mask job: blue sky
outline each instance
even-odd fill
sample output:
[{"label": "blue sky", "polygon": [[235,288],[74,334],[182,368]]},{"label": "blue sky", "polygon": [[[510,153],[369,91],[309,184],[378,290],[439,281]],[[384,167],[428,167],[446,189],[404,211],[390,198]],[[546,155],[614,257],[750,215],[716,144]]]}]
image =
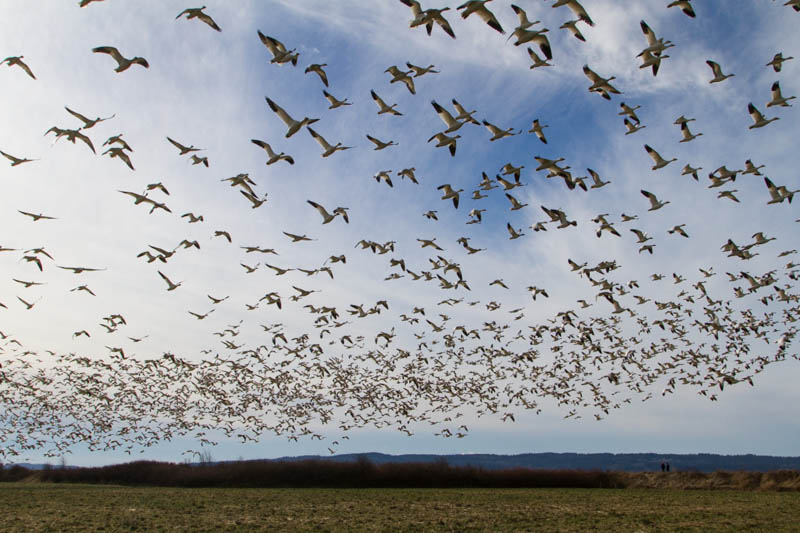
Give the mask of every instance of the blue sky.
[{"label": "blue sky", "polygon": [[[223,28],[219,33],[197,20],[174,19],[187,6],[176,2],[146,2],[135,9],[121,0],[104,0],[82,8],[70,1],[38,12],[22,1],[3,4],[0,37],[2,57],[23,55],[36,80],[17,67],[0,66],[5,112],[0,151],[35,161],[1,169],[0,245],[16,250],[1,253],[0,362],[18,383],[43,375],[35,394],[3,383],[14,413],[29,405],[84,426],[103,417],[104,400],[77,393],[70,378],[76,356],[86,356],[111,386],[113,430],[92,432],[102,444],[117,439],[135,413],[123,391],[180,390],[182,381],[141,383],[142,366],[168,352],[207,369],[214,358],[237,359],[273,339],[260,325],[278,324],[289,340],[305,334],[324,351],[316,360],[330,366],[340,359],[370,379],[385,381],[398,401],[408,396],[399,349],[426,356],[417,371],[436,383],[482,375],[481,390],[523,390],[542,412],[512,405],[481,416],[479,393],[456,395],[442,391],[435,424],[409,421],[388,405],[377,422],[343,431],[347,407],[362,405],[353,385],[327,424],[312,412],[307,427],[323,440],[264,432],[255,444],[209,431],[217,459],[357,452],[522,453],[532,451],[627,452],[637,451],[796,454],[800,428],[789,408],[799,400],[794,381],[797,349],[789,342],[785,360],[775,362],[780,336],[793,333],[797,304],[788,251],[798,247],[795,203],[772,204],[763,177],[749,174],[712,189],[708,174],[718,168],[741,169],[749,158],[777,185],[798,188],[794,146],[797,118],[795,107],[766,107],[773,81],[790,97],[800,88],[800,59],[787,61],[779,74],[765,66],[776,52],[800,57],[796,12],[778,2],[740,2],[734,12],[721,0],[697,2],[695,20],[661,2],[583,1],[596,26],[579,25],[586,43],[557,28],[574,14],[543,2],[517,2],[551,39],[554,66],[530,70],[528,53],[507,39],[518,22],[508,0],[488,2],[507,34],[502,36],[474,16],[462,21],[455,2],[428,2],[422,8],[441,6],[457,37],[410,27],[411,10],[400,2],[339,1],[209,2],[205,11]],[[532,328],[564,325],[557,313],[571,310],[585,327],[618,317],[623,345],[598,340],[604,353],[595,364],[569,334],[538,344],[538,360],[513,364],[503,355],[504,372],[458,362],[457,353],[476,355],[478,349],[528,351]],[[171,442],[100,452],[75,441],[68,462],[98,465],[138,457],[178,461],[201,449],[197,426],[181,434],[169,411],[151,411],[150,426],[174,431]],[[461,126],[455,157],[426,140],[445,127],[430,103],[433,99],[453,112],[452,98],[481,119],[522,134],[492,142],[485,126]],[[710,319],[696,283],[700,280],[725,312],[727,332],[749,351],[693,367],[685,356],[690,348],[711,357],[727,348],[699,325]],[[567,259],[590,265],[615,259],[620,268],[604,276],[618,288],[637,282],[627,295],[613,288],[618,303],[636,314],[618,313],[589,281],[570,271]],[[414,273],[430,270],[439,255],[460,266],[470,289],[442,289],[437,282],[415,281],[388,261],[401,258]],[[507,162],[522,167],[521,187],[508,191],[527,206],[514,212],[500,187],[472,201],[483,171],[492,179]],[[535,157],[560,158],[575,178],[593,169],[612,184],[585,192],[537,170]],[[328,158],[305,129],[290,138],[265,96],[296,118],[319,118],[312,128],[331,142],[353,147]],[[282,361],[307,392],[331,400],[335,385],[305,369],[292,354],[278,349],[266,364]],[[679,301],[685,342],[671,352],[645,357],[649,347],[676,340],[655,321],[671,318],[654,303]],[[648,45],[639,21],[672,43],[655,78],[635,56]],[[86,130],[98,153],[43,132],[81,126],[64,105],[91,118],[115,116]],[[650,369],[642,385],[609,383],[627,353]],[[346,324],[322,338],[306,305],[336,307]],[[392,64],[404,69],[407,62],[440,70],[415,79],[416,95],[384,71]],[[299,52],[298,66],[273,64],[257,30]],[[147,193],[173,211],[152,213],[118,190],[140,192],[159,181],[171,194]],[[266,203],[257,210],[223,179],[247,172]],[[143,56],[151,65],[116,73],[114,59],[91,51],[96,46],[116,46],[124,56]],[[136,171],[102,154],[104,140],[122,132]],[[750,248],[759,255],[744,261],[719,250],[730,239],[745,247],[757,231],[776,240]],[[548,219],[541,206],[562,209],[578,226],[535,233],[530,227]],[[623,92],[607,101],[588,91],[585,63]],[[171,250],[183,239],[199,241],[200,249],[179,249],[165,264],[136,257],[150,245]],[[219,382],[221,396],[196,389],[197,375],[187,380],[191,401],[227,398],[242,407],[243,396]],[[8,430],[10,460],[42,460],[48,446],[19,450],[21,432]],[[304,68],[325,62],[330,94],[354,104],[330,111],[319,77]],[[734,330],[747,310],[770,321],[762,337]],[[307,201],[348,208],[349,225],[339,217],[326,225]],[[348,262],[312,276],[293,270],[279,277],[265,265],[313,270],[342,253]],[[165,137],[201,148],[211,166],[193,165]],[[261,138],[296,161],[265,166],[266,154],[249,140]],[[619,102],[635,106],[644,129],[626,136]],[[359,240],[396,241],[395,252],[381,255],[354,247]],[[362,319],[346,314],[352,304],[368,307],[386,299],[389,309]],[[245,414],[286,423],[286,406],[273,405]],[[595,217],[603,212],[621,235],[596,237]],[[644,144],[677,161],[654,172]],[[751,130],[748,102],[777,122]],[[41,245],[52,255],[40,270],[22,256]],[[774,271],[776,280],[750,293],[743,273],[758,277]],[[677,116],[686,115],[698,139],[682,144]],[[640,253],[632,227],[651,235],[654,254]],[[371,89],[404,115],[378,115]],[[463,191],[458,209],[436,189],[445,183]],[[99,323],[118,312],[128,323],[107,334]],[[713,85],[709,58],[735,77]],[[671,203],[650,213],[642,188]],[[715,368],[744,381],[720,391]],[[559,405],[551,391],[563,379],[572,405]],[[536,117],[546,126],[547,145],[528,132]],[[461,340],[455,327],[481,330],[481,340]],[[283,309],[259,302],[264,293],[279,292]],[[702,167],[699,183],[680,173],[685,164]],[[610,399],[608,414],[592,403],[595,389]],[[106,268],[77,276],[55,265]],[[347,349],[338,338],[364,336],[363,348]],[[416,325],[400,321],[416,307],[427,309]],[[274,247],[278,256],[244,252],[242,246]],[[465,438],[435,436],[445,428],[455,434],[462,423],[470,429]],[[376,152],[366,134],[398,144]],[[419,186],[395,174],[408,167],[415,167]],[[507,328],[498,340],[483,327],[492,321]],[[186,420],[213,426],[204,416],[187,407]],[[484,209],[482,224],[466,224],[472,208]],[[359,357],[377,351],[391,364],[379,365]],[[253,428],[230,414],[234,435]],[[550,297],[532,299],[528,286],[545,287]],[[393,188],[371,177],[391,169]],[[442,252],[420,247],[418,240],[435,238]],[[311,242],[291,243],[283,232],[310,236]],[[169,292],[157,270],[182,286]],[[317,291],[296,302],[294,286]],[[388,348],[374,337],[395,328]],[[35,222],[19,210],[58,218]],[[684,223],[688,240],[666,231]],[[180,215],[190,212],[205,219],[192,225]],[[126,362],[112,358],[111,347],[125,350]],[[510,241],[507,223],[526,234]],[[214,335],[235,324],[236,338]],[[250,358],[260,377],[275,375]],[[468,255],[458,238],[483,251]],[[735,189],[738,203],[716,195]],[[705,279],[698,269],[714,268],[715,276]],[[97,296],[72,289],[86,283]],[[757,375],[758,355],[770,362]],[[228,230],[232,244],[212,234]],[[463,300],[453,306],[439,304],[450,297]],[[216,306],[206,295],[229,298]],[[14,279],[44,283],[27,288]],[[66,429],[52,439],[69,442]],[[415,415],[431,414],[419,402]],[[622,212],[639,218],[622,223]],[[776,287],[791,297],[779,301]],[[651,300],[639,306],[633,294]],[[674,285],[673,272],[687,280]],[[434,209],[438,221],[422,216]],[[499,278],[510,288],[489,284]],[[582,310],[578,298],[594,305]]]}]

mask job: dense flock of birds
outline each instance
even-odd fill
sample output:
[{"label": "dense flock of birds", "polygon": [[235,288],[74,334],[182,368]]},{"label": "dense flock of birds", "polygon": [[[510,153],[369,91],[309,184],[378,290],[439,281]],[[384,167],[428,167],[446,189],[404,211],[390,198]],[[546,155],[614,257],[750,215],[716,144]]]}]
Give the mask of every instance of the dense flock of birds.
[{"label": "dense flock of birds", "polygon": [[[520,410],[538,411],[544,397],[564,406],[566,417],[603,417],[613,409],[687,386],[714,401],[725,386],[752,382],[772,362],[785,360],[800,317],[795,282],[800,274],[792,249],[775,249],[771,237],[755,229],[750,242],[722,242],[721,252],[743,265],[732,272],[715,272],[710,268],[631,279],[613,256],[591,263],[571,258],[566,266],[587,296],[539,321],[526,320],[527,306],[545,306],[554,287],[528,286],[529,305],[510,309],[501,301],[511,288],[500,276],[489,283],[498,296],[490,301],[472,300],[469,257],[487,251],[472,245],[469,235],[458,239],[461,260],[454,258],[436,238],[416,238],[417,243],[363,239],[316,266],[282,264],[281,250],[316,237],[284,231],[286,242],[240,244],[228,230],[213,228],[203,238],[221,240],[241,251],[243,273],[266,272],[276,287],[247,303],[210,291],[206,310],[188,310],[188,316],[173,318],[178,329],[183,320],[209,320],[219,307],[242,308],[242,321],[211,326],[213,340],[200,355],[167,350],[147,357],[131,353],[148,335],[126,333],[130,325],[122,312],[104,315],[96,325],[74,332],[70,344],[40,354],[4,327],[0,334],[0,459],[41,450],[59,456],[81,442],[94,450],[137,450],[181,436],[209,446],[219,432],[247,443],[266,433],[326,440],[332,454],[350,429],[368,426],[394,428],[409,435],[428,422],[441,437],[464,437],[469,430],[460,417],[489,415],[510,422]],[[467,192],[464,181],[432,184],[420,179],[417,167],[375,171],[374,180],[391,188],[403,179],[442,199],[441,210],[467,211],[466,229],[482,223],[487,211],[480,202],[491,195],[507,198],[510,211],[540,209],[544,219],[526,228],[507,223],[502,237],[523,243],[537,232],[569,232],[588,225],[601,240],[633,236],[640,253],[654,254],[654,238],[635,226],[640,214],[663,209],[670,201],[642,188],[642,202],[621,215],[597,214],[591,221],[575,220],[562,208],[524,204],[523,167],[508,162],[494,178],[485,172]],[[457,14],[468,25],[478,18],[528,52],[533,70],[551,66],[558,57],[543,26],[514,4],[515,28],[502,26],[489,0],[470,0],[455,8],[425,8],[415,0],[398,0],[398,20],[410,15],[409,31],[444,32],[455,40]],[[5,231],[0,256],[28,265],[30,276],[17,280],[18,292],[0,295],[0,313],[25,313],[47,302],[40,293],[51,269],[65,269],[77,275],[71,291],[93,297],[92,276],[114,274],[102,265],[62,265],[52,245],[16,241],[13,231]],[[348,269],[348,254],[372,254],[385,264],[385,297],[367,303],[330,301],[314,281]],[[295,165],[294,157],[274,148],[305,130],[320,146],[323,159],[352,148],[326,138],[317,124],[344,118],[310,118],[293,102],[277,102],[267,94],[266,106],[285,127],[284,138],[252,139],[271,165]],[[51,127],[45,134],[94,154],[115,158],[133,172],[139,153],[120,132],[99,143],[94,127],[116,117],[92,117],[67,107],[72,125]],[[453,158],[471,157],[458,149],[459,133],[476,126],[489,130],[488,142],[525,134],[523,130],[493,124],[455,100],[430,103],[444,127],[429,137],[430,149],[446,148]],[[298,68],[322,82],[332,115],[356,104],[330,87],[327,71],[337,65],[304,64],[290,35],[278,39],[258,30],[251,45],[265,48],[271,69]],[[741,170],[721,165],[706,178],[721,200],[741,202],[732,186],[737,178],[762,179],[764,209],[786,209],[798,190],[763,173],[749,158]],[[185,238],[175,246],[149,244],[131,252],[169,294],[193,283],[190,273],[169,270],[175,254],[202,253],[201,240]],[[204,215],[176,210],[166,179],[135,190],[119,189],[139,217],[172,216],[203,228]],[[616,185],[591,168],[581,177],[561,158],[536,157],[530,179],[558,178],[566,194],[585,194]],[[403,113],[386,95],[396,82],[415,95],[415,85],[439,72],[441,67],[408,65],[388,67],[389,86],[369,91],[382,120],[402,120]],[[645,127],[635,105],[622,101],[614,76],[582,66],[590,91],[620,107],[621,135],[634,135]],[[641,20],[644,48],[635,60],[655,77],[674,44]],[[765,117],[759,102],[749,104],[752,130],[788,116],[791,99],[776,80],[765,108],[777,114]],[[149,61],[118,43],[91,50],[123,77],[128,69],[149,68]],[[325,206],[311,197],[296,207],[297,217],[320,217],[321,224],[348,224],[359,208]],[[220,179],[240,194],[253,210],[269,209],[266,195],[248,172]],[[574,17],[559,27],[583,42],[582,27],[596,24],[578,0],[557,0],[551,5]],[[427,283],[431,302],[406,309],[392,303],[399,283]],[[207,173],[214,170],[202,148],[159,132],[165,142]],[[225,29],[202,7],[186,9],[177,15],[197,25],[197,32]],[[36,83],[37,65],[21,56],[5,57],[6,75],[28,76]],[[773,254],[786,263],[784,268],[762,272],[747,271],[747,261],[760,254]],[[530,126],[532,144],[547,145],[548,117],[540,116]],[[400,256],[404,246],[418,246],[430,254],[426,264],[414,264]],[[682,115],[675,120],[684,144],[703,135]],[[662,6],[690,19],[697,17],[690,0],[675,0]],[[778,50],[758,68],[772,69],[778,77],[783,63],[794,59]],[[724,67],[709,58],[709,83],[731,83]],[[83,354],[79,341],[102,337],[107,354]],[[676,162],[644,143],[655,172]],[[287,307],[305,311],[307,320],[303,327],[280,320]],[[689,239],[693,229],[685,224],[665,225],[672,239]],[[36,159],[1,151],[12,167],[37,164]],[[398,143],[367,134],[368,145],[378,152]],[[19,209],[34,224],[47,224],[58,217]],[[241,335],[252,316],[259,316],[261,336]],[[701,183],[701,169],[687,162],[680,173]],[[490,311],[494,319],[469,322],[470,310]],[[389,326],[364,334],[379,316]],[[442,211],[430,210],[422,215],[435,223]],[[710,288],[712,278],[728,277],[728,283]],[[799,0],[784,2],[792,12],[800,11]],[[322,435],[332,425],[341,437]],[[103,0],[80,0],[84,8]]]}]

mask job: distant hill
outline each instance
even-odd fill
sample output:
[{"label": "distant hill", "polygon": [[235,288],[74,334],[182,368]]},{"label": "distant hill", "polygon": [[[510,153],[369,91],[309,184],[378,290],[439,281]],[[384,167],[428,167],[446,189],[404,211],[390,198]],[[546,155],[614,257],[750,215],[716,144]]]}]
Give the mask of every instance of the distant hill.
[{"label": "distant hill", "polygon": [[283,457],[275,460],[323,459],[337,461],[354,461],[363,456],[375,464],[444,461],[453,466],[476,466],[488,469],[525,468],[562,470],[566,469],[623,471],[627,472],[660,471],[661,462],[668,462],[672,471],[688,471],[711,472],[718,470],[747,471],[767,471],[785,469],[800,470],[800,457],[783,457],[756,455],[680,454],[632,453],[623,454],[601,453],[584,454],[576,453],[534,453],[511,455],[481,454],[438,455],[434,454],[410,454],[394,455],[372,452],[357,454],[345,454],[330,456],[310,456]]},{"label": "distant hill", "polygon": [[[443,461],[452,466],[473,466],[493,470],[516,468],[559,470],[597,470],[631,472],[660,471],[661,462],[669,463],[671,471],[684,471],[713,472],[718,470],[762,472],[777,470],[800,470],[800,457],[789,457],[754,455],[680,454],[636,453],[617,454],[609,453],[532,453],[512,455],[484,454],[458,454],[448,455],[426,454],[407,454],[393,455],[373,452],[326,456],[313,455],[289,456],[265,460],[272,461],[292,461],[314,459],[343,462],[353,462],[364,456],[373,464],[400,463],[427,463]],[[49,466],[44,464],[18,463],[18,465],[31,470],[40,470]],[[55,469],[59,465],[48,465]],[[66,468],[77,468],[71,464]],[[232,461],[216,462],[227,463]]]}]

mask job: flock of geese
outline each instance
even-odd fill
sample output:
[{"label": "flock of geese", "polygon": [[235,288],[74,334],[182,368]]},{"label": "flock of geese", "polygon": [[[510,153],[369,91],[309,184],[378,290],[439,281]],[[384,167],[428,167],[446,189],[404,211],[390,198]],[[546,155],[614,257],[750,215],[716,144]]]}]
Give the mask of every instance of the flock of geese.
[{"label": "flock of geese", "polygon": [[[587,225],[557,206],[532,205],[524,183],[555,178],[565,195],[586,194],[617,186],[590,167],[582,177],[561,157],[536,155],[529,168],[511,163],[474,178],[420,179],[417,167],[376,171],[373,177],[383,189],[404,179],[442,206],[422,213],[429,224],[438,223],[444,210],[466,213],[465,227],[477,233],[458,238],[460,260],[434,235],[407,241],[360,239],[350,251],[337,251],[317,267],[277,265],[282,249],[322,238],[282,230],[287,241],[243,246],[225,229],[206,230],[207,238],[240,248],[240,276],[269,272],[270,288],[254,301],[242,303],[208,288],[208,311],[167,318],[179,329],[184,320],[205,320],[209,325],[209,345],[200,355],[151,345],[143,355],[149,334],[119,311],[102,317],[97,325],[76,331],[62,345],[41,353],[0,323],[0,458],[11,459],[38,452],[59,456],[81,443],[93,450],[138,451],[182,436],[212,446],[220,433],[247,443],[266,433],[323,440],[329,426],[342,433],[327,448],[333,453],[352,428],[393,428],[411,436],[429,423],[438,436],[459,438],[469,434],[462,417],[491,416],[509,422],[521,411],[539,412],[546,399],[563,407],[566,418],[579,418],[590,412],[598,420],[626,404],[689,387],[714,401],[726,386],[753,382],[769,364],[787,359],[800,316],[795,249],[780,249],[764,231],[754,227],[751,242],[720,242],[731,270],[724,273],[705,267],[635,279],[616,258],[571,258],[564,267],[585,296],[557,311],[547,302],[559,287],[514,287],[499,276],[488,283],[493,300],[471,298],[478,272],[469,263],[474,255],[492,253],[470,243],[502,201],[511,213],[535,211],[543,220],[523,228],[508,220],[495,236],[525,247],[538,232],[557,232],[566,239]],[[548,116],[535,117],[529,130],[479,119],[456,99],[425,102],[400,112],[387,96],[396,86],[415,97],[420,79],[446,70],[435,66],[386,67],[386,86],[370,89],[372,103],[338,98],[327,72],[342,65],[303,62],[304,44],[282,35],[295,49],[258,29],[251,44],[267,52],[268,64],[257,66],[278,77],[284,68],[301,68],[321,90],[331,109],[374,104],[382,119],[401,121],[408,112],[435,113],[443,128],[419,144],[450,161],[472,156],[457,144],[473,125],[488,130],[487,143],[528,134],[534,149],[557,145],[546,135]],[[442,32],[457,42],[458,26],[479,20],[526,52],[535,70],[560,61],[551,33],[517,4],[503,14],[488,0],[469,0],[456,7],[430,8],[415,0],[397,1],[397,20],[411,31]],[[90,278],[105,266],[65,266],[58,262],[57,245],[21,242],[7,230],[0,245],[0,260],[25,265],[28,278],[12,278],[19,292],[0,294],[0,314],[23,314],[47,305],[47,273],[54,267],[74,273],[79,284],[68,291],[96,298]],[[274,148],[306,133],[320,145],[323,160],[355,147],[327,140],[315,125],[332,119],[307,117],[297,103],[276,101],[267,93],[265,103],[275,127],[269,139],[250,139],[264,153],[266,165],[294,166],[297,158]],[[369,255],[386,264],[383,296],[368,303],[330,301],[321,281],[347,269],[349,253]],[[654,238],[632,224],[641,216],[665,216],[671,202],[642,187],[628,213],[595,215],[589,226],[598,239],[617,239],[632,233],[639,253],[654,254]],[[141,282],[166,294],[192,286],[191,274],[168,271],[170,259],[191,249],[202,255],[201,240],[185,238],[174,247],[149,244],[131,252],[146,273]],[[788,209],[796,191],[748,159],[741,171],[721,165],[707,176],[721,201],[743,202],[728,186],[746,175],[764,181],[763,198],[746,198],[769,209]],[[204,215],[178,210],[164,180],[136,189],[108,187],[132,200],[129,217],[178,217],[194,227],[206,227]],[[66,107],[80,128],[51,127],[44,134],[79,146],[86,157],[97,154],[95,128],[116,116],[92,118]],[[653,77],[681,45],[660,37],[642,20],[643,50],[634,60]],[[348,224],[359,215],[360,206],[326,206],[311,197],[295,204],[297,217],[318,217],[320,225]],[[750,129],[768,128],[776,120],[790,117],[791,99],[775,80],[767,107],[781,113],[767,118],[752,101],[749,105]],[[271,208],[248,172],[219,180],[248,200],[241,216]],[[549,5],[573,16],[559,27],[591,47],[581,30],[596,24],[579,0],[557,0]],[[585,64],[581,69],[600,105],[618,105],[622,84]],[[146,158],[117,133],[102,142],[101,152],[136,173],[133,156]],[[214,171],[202,149],[157,131],[165,144],[206,173]],[[130,68],[150,68],[148,60],[106,45],[91,49],[113,59],[120,77]],[[643,135],[642,106],[620,101],[621,135]],[[202,30],[224,31],[204,6],[182,10],[176,17]],[[1,75],[23,75],[36,84],[39,67],[19,54],[1,61],[13,70]],[[661,3],[690,25],[707,15],[688,0]],[[430,301],[406,308],[396,291],[423,282]],[[682,143],[702,142],[693,118],[677,117]],[[761,272],[747,270],[748,261],[759,255],[775,257],[786,266]],[[731,84],[734,75],[709,58],[710,84]],[[375,151],[396,149],[397,141],[366,133],[367,146]],[[696,227],[668,222],[663,231],[676,239],[689,239]],[[676,163],[645,143],[655,173]],[[27,223],[57,224],[59,217],[18,209]],[[217,309],[242,309],[241,319],[233,323],[214,322]],[[763,67],[779,74],[790,56],[778,51]],[[511,307],[503,301],[513,288],[524,291],[528,305]],[[36,164],[38,160],[0,151],[13,167]],[[281,318],[288,308],[304,314],[305,324],[288,323]],[[701,182],[701,168],[686,163],[680,174]],[[410,247],[429,255],[423,264],[400,254]],[[532,309],[547,309],[547,319],[531,321]],[[93,353],[84,343],[98,340],[104,351]],[[93,9],[96,0],[80,0],[79,7]],[[800,1],[790,0],[783,5],[800,12]],[[257,323],[259,335],[246,332]]]}]

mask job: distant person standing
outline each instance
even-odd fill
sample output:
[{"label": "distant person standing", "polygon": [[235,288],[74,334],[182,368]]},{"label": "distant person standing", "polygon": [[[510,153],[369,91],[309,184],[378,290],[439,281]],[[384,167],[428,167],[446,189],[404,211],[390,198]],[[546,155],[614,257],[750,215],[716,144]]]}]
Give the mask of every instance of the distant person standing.
[{"label": "distant person standing", "polygon": [[663,461],[661,464],[661,470],[663,473],[666,469],[666,465]]},{"label": "distant person standing", "polygon": [[666,472],[669,472],[670,470],[670,466],[668,462],[667,462],[665,466],[666,470]]}]

